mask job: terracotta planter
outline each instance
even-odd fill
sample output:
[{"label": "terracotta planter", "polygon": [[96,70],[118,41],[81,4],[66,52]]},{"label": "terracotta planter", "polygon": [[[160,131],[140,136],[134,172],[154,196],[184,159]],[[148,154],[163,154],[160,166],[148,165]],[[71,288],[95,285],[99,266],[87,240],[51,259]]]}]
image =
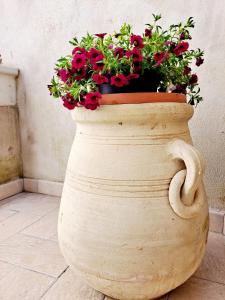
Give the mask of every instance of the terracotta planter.
[{"label": "terracotta planter", "polygon": [[[73,117],[77,124],[76,135],[69,159],[60,210],[58,228],[61,249],[69,265],[94,288],[114,298],[127,300],[150,299],[160,296],[181,284],[193,274],[199,265],[204,253],[208,229],[208,208],[202,181],[203,161],[199,152],[193,147],[188,127],[188,121],[193,113],[193,108],[185,103],[175,103],[178,96],[166,93],[163,97],[171,97],[168,103],[153,103],[110,105],[104,105],[94,112],[80,108],[73,111]],[[154,98],[159,96],[150,92],[147,96],[149,102],[155,102]],[[126,103],[126,94],[120,96],[122,103]],[[141,97],[137,93],[134,97]]]}]

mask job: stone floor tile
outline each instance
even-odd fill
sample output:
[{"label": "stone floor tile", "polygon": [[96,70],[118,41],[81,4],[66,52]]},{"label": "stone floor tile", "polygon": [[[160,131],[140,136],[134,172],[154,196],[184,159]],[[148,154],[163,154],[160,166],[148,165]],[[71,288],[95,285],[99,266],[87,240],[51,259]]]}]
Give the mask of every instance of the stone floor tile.
[{"label": "stone floor tile", "polygon": [[38,221],[27,227],[22,231],[22,233],[33,236],[41,238],[46,239],[57,241],[57,227],[58,213],[58,209],[55,210],[47,214],[38,220]]},{"label": "stone floor tile", "polygon": [[206,252],[204,258],[200,267],[197,271],[194,276],[198,278],[200,278],[213,281],[220,283],[225,284],[225,238],[223,235],[214,233],[210,233],[209,235]]},{"label": "stone floor tile", "polygon": [[59,250],[58,243],[53,241],[46,240],[21,234],[17,234],[12,237],[0,243],[0,260],[6,262],[32,270],[52,276],[57,277],[63,272],[67,266]]},{"label": "stone floor tile", "polygon": [[0,222],[1,222],[8,218],[17,213],[17,211],[10,210],[8,209],[0,208]]},{"label": "stone floor tile", "polygon": [[221,234],[210,232],[208,238],[207,246],[206,251],[206,253],[211,255],[218,256],[222,258],[225,258],[225,236]]},{"label": "stone floor tile", "polygon": [[224,300],[225,298],[225,285],[220,284],[192,277],[191,279],[190,279],[184,284],[173,291],[171,293],[169,296],[169,300],[220,300]]},{"label": "stone floor tile", "polygon": [[87,285],[83,282],[74,274],[72,272],[69,268],[66,271],[47,292],[42,299],[43,300],[102,300],[104,299],[104,295],[96,291]]},{"label": "stone floor tile", "polygon": [[39,300],[40,298],[53,283],[55,280],[55,278],[35,272],[27,270],[18,267],[10,266],[14,268],[2,277],[0,275],[0,299],[5,300]]},{"label": "stone floor tile", "polygon": [[13,271],[13,269],[14,271],[16,267],[10,264],[3,262],[0,261],[0,281],[9,273]]},{"label": "stone floor tile", "polygon": [[6,208],[4,209],[14,210],[25,213],[31,213],[34,215],[43,216],[47,214],[49,212],[59,207],[59,204],[60,198],[41,194],[29,193],[22,193],[18,194],[7,199],[9,200],[4,202],[0,207],[0,209]]},{"label": "stone floor tile", "polygon": [[[14,214],[11,217],[7,218],[0,222],[0,242],[1,242],[9,238],[25,228],[30,225],[34,222],[38,220],[41,217],[37,215],[34,215],[31,213],[18,212]],[[2,211],[2,209],[0,206],[0,211]]]}]

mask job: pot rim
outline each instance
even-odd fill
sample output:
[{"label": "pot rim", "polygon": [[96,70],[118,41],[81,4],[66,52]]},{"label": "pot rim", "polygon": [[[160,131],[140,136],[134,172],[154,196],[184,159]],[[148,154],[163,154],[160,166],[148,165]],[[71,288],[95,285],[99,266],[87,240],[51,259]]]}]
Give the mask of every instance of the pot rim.
[{"label": "pot rim", "polygon": [[136,93],[122,93],[106,94],[102,94],[102,96],[99,100],[99,104],[102,105],[106,105],[125,104],[130,104],[151,103],[160,103],[165,102],[186,103],[186,96],[183,94],[179,93],[157,92],[138,92]]}]

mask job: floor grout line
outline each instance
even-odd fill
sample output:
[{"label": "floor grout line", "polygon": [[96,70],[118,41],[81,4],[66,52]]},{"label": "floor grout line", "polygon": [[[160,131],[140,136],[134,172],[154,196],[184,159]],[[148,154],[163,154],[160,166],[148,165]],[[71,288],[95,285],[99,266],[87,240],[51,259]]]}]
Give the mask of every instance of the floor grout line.
[{"label": "floor grout line", "polygon": [[29,271],[43,275],[47,276],[51,278],[57,279],[58,277],[58,276],[56,277],[52,275],[38,271],[31,269],[28,268],[24,266],[17,264],[12,263],[4,260],[0,259],[0,262],[8,264],[17,268],[23,269]]},{"label": "floor grout line", "polygon": [[28,237],[30,237],[38,239],[45,241],[47,241],[54,242],[58,244],[58,241],[54,240],[50,238],[45,238],[37,236],[34,235],[21,232],[19,232],[19,233]]},{"label": "floor grout line", "polygon": [[223,286],[225,286],[225,283],[220,283],[222,282],[215,281],[208,279],[197,276],[193,275],[195,276],[192,276],[192,278],[200,279],[201,280],[208,281],[214,283],[219,284]]},{"label": "floor grout line", "polygon": [[68,270],[69,266],[68,266],[64,269],[66,270],[63,270],[61,274],[51,283],[53,284],[50,284],[48,288],[46,290],[40,297],[39,299],[42,299],[48,292],[55,284],[64,273]]}]

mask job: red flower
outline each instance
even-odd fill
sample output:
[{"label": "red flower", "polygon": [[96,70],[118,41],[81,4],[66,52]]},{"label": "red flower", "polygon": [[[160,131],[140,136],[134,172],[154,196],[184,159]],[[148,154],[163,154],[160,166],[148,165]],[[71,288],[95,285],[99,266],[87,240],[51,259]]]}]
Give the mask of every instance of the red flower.
[{"label": "red flower", "polygon": [[147,29],[146,27],[145,32],[145,36],[151,38],[152,36],[152,30],[151,29]]},{"label": "red flower", "polygon": [[186,75],[190,73],[191,72],[191,68],[187,66],[186,67],[185,65],[183,74]]},{"label": "red flower", "polygon": [[138,61],[133,61],[132,65],[133,67],[133,72],[136,73],[140,72],[142,68],[141,63]]},{"label": "red flower", "polygon": [[198,76],[196,74],[192,74],[190,79],[189,84],[193,85],[197,83],[198,81]]},{"label": "red flower", "polygon": [[128,84],[128,81],[126,77],[122,74],[117,74],[119,75],[112,76],[111,79],[111,85],[114,85],[118,87],[122,87]]},{"label": "red flower", "polygon": [[135,47],[133,50],[129,51],[127,51],[126,55],[128,59],[131,57],[133,57],[133,61],[139,61],[139,62],[143,60],[143,57],[139,49]]},{"label": "red flower", "polygon": [[88,55],[87,54],[87,50],[86,52],[85,48],[77,47],[75,47],[72,52],[73,55],[80,54]]},{"label": "red flower", "polygon": [[185,40],[185,33],[183,31],[180,35],[180,40]]},{"label": "red flower", "polygon": [[63,82],[67,82],[68,78],[69,80],[70,74],[66,69],[61,69],[57,71],[57,74]]},{"label": "red flower", "polygon": [[158,66],[163,62],[169,57],[169,54],[162,51],[160,52],[158,52],[154,54],[154,59],[156,63],[156,66]]},{"label": "red flower", "polygon": [[202,57],[198,57],[197,59],[196,57],[196,66],[201,66],[199,65],[203,64],[204,60]]},{"label": "red flower", "polygon": [[136,47],[140,48],[144,48],[144,46],[142,38],[140,35],[134,35],[132,34],[130,38],[130,40],[131,44],[135,46]]},{"label": "red flower", "polygon": [[176,85],[176,88],[171,92],[176,93],[181,93],[185,94],[188,92],[186,91],[187,85],[185,84],[178,84],[180,85]]},{"label": "red flower", "polygon": [[104,57],[101,51],[98,50],[94,48],[91,48],[88,53],[88,57],[90,58],[91,63],[92,63],[96,61],[102,60]]},{"label": "red flower", "polygon": [[98,33],[100,34],[96,34],[94,35],[100,38],[103,39],[104,37],[107,33]]},{"label": "red flower", "polygon": [[187,50],[189,46],[188,42],[181,42],[173,49],[173,53],[178,56],[180,55]]},{"label": "red flower", "polygon": [[84,101],[83,106],[88,109],[93,110],[95,110],[99,105],[99,101],[97,101],[101,98],[101,94],[98,92],[91,92],[85,95],[87,96],[84,97]]},{"label": "red flower", "polygon": [[92,77],[93,81],[95,81],[97,85],[98,83],[99,85],[105,83],[109,82],[108,81],[108,78],[107,77],[100,74],[93,74]]},{"label": "red flower", "polygon": [[101,61],[95,61],[97,62],[93,62],[92,67],[93,65],[93,69],[96,71],[100,71],[103,70],[104,66],[104,63]]},{"label": "red flower", "polygon": [[73,59],[72,62],[72,67],[76,69],[81,69],[83,66],[84,68],[84,66],[86,62],[86,56],[83,54],[76,54]]},{"label": "red flower", "polygon": [[133,73],[132,73],[128,75],[127,78],[129,80],[131,80],[139,78],[139,74]]},{"label": "red flower", "polygon": [[74,70],[72,71],[76,73],[74,78],[76,79],[74,80],[80,80],[85,78],[86,76],[86,68],[84,67],[78,70]]},{"label": "red flower", "polygon": [[125,50],[123,48],[119,47],[118,47],[116,48],[115,48],[114,52],[114,56],[118,56],[119,59],[123,57],[125,53]]},{"label": "red flower", "polygon": [[77,105],[78,107],[78,101],[74,99],[72,95],[69,93],[68,93],[64,96],[62,96],[63,103],[64,107],[65,107],[70,110],[74,109]]}]

